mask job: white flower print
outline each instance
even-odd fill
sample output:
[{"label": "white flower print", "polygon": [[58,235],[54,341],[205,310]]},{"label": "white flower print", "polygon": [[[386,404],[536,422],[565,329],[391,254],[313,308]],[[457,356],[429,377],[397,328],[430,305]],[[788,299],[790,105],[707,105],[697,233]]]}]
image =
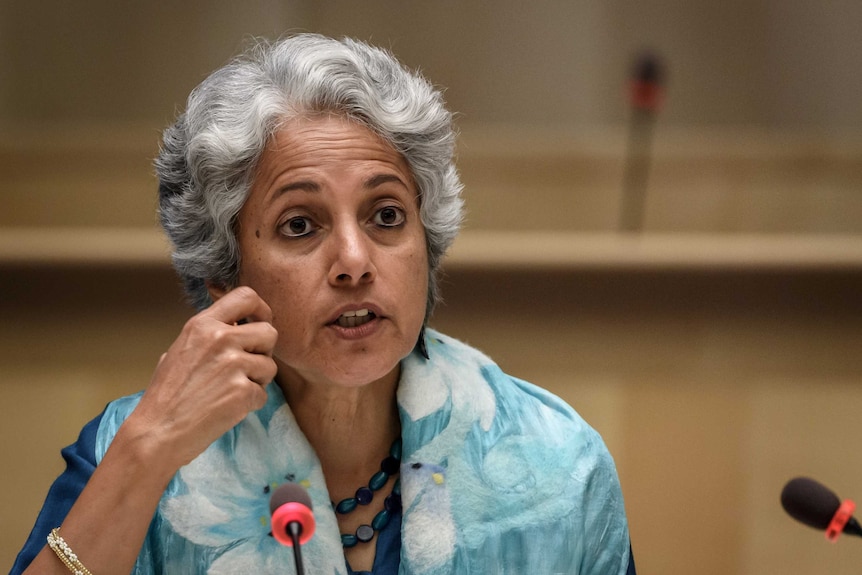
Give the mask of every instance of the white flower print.
[{"label": "white flower print", "polygon": [[[293,566],[292,551],[278,543],[270,533],[269,495],[280,485],[287,482],[296,482],[306,487],[316,507],[329,505],[329,497],[317,458],[299,429],[288,407],[282,404],[265,427],[256,412],[251,414],[231,432],[212,445],[191,463],[180,470],[179,476],[186,489],[175,496],[164,499],[161,504],[162,515],[177,533],[193,543],[219,549],[218,556],[208,570],[208,574],[265,573],[289,573]],[[318,533],[338,533],[334,513],[315,513]],[[343,561],[325,559],[320,572],[339,573],[345,570]],[[308,555],[307,548],[326,546],[316,534],[303,548],[304,556]],[[321,553],[324,558],[330,553]]]}]

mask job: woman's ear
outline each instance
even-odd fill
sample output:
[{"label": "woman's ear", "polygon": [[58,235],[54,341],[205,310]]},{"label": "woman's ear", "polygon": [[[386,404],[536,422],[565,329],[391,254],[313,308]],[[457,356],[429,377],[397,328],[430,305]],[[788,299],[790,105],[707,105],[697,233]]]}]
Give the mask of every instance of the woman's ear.
[{"label": "woman's ear", "polygon": [[227,294],[230,290],[219,284],[216,284],[208,280],[205,283],[205,284],[210,297],[213,302],[217,301]]}]

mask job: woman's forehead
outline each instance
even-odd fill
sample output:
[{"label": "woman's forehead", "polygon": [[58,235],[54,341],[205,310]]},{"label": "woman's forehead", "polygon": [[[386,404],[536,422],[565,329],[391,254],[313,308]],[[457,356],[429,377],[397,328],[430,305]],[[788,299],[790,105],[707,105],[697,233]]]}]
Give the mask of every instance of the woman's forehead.
[{"label": "woman's forehead", "polygon": [[400,176],[409,187],[415,188],[414,178],[404,157],[389,143],[369,128],[359,123],[340,116],[327,115],[311,118],[301,117],[284,122],[271,138],[259,161],[256,172],[254,187],[262,185],[268,187],[281,178],[313,173],[317,170],[339,166],[359,170],[379,170],[390,171]]}]

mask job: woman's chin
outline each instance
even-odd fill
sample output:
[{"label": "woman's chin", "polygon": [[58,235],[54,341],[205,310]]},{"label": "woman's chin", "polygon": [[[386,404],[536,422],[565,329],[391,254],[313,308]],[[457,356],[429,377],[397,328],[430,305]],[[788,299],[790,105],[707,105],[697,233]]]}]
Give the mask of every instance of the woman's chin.
[{"label": "woman's chin", "polygon": [[397,383],[400,371],[399,367],[400,363],[396,362],[394,366],[389,365],[381,366],[377,365],[361,366],[354,365],[348,366],[341,370],[334,370],[329,375],[328,379],[334,386],[346,388],[360,388],[376,384],[384,385]]},{"label": "woman's chin", "polygon": [[307,389],[313,387],[345,390],[358,389],[378,384],[387,387],[391,385],[394,389],[400,373],[400,362],[382,364],[379,358],[367,358],[372,361],[331,361],[317,370],[298,370],[291,368],[279,369],[279,374],[276,379],[282,387],[302,382]]}]

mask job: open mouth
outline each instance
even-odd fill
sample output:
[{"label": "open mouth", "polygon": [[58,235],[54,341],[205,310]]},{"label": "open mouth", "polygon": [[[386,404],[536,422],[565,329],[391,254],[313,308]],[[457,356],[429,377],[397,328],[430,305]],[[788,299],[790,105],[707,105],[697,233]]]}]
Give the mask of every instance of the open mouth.
[{"label": "open mouth", "polygon": [[336,319],[335,324],[341,327],[347,328],[360,326],[371,321],[377,317],[373,312],[367,309],[361,309],[359,310],[345,312]]}]

